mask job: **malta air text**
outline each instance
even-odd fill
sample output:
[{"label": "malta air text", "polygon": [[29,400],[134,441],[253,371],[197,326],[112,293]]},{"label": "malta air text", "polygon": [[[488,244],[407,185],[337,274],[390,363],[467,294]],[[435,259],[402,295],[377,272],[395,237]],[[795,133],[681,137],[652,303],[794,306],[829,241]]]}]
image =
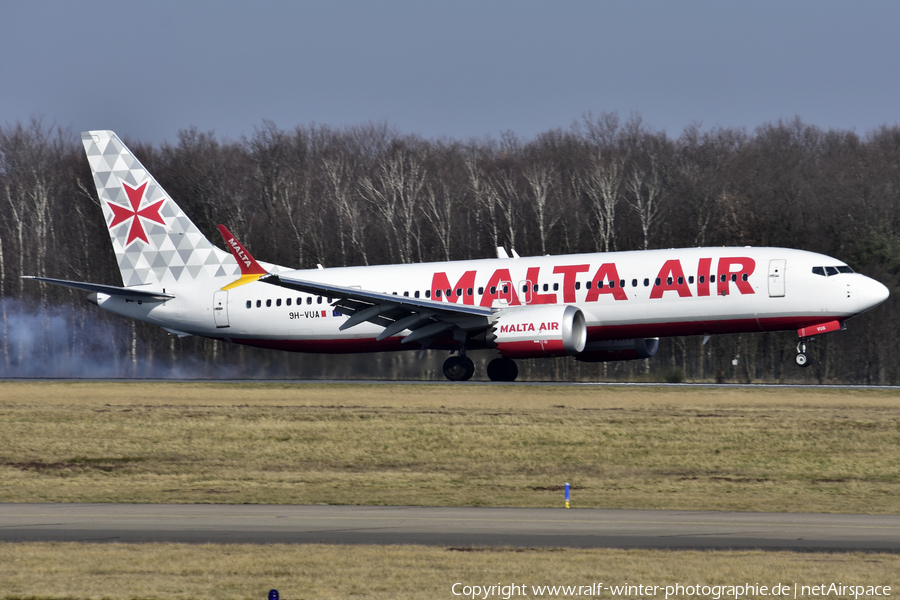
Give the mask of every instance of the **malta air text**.
[{"label": "malta air text", "polygon": [[[620,276],[616,263],[603,263],[593,272],[590,264],[557,265],[552,268],[553,275],[562,275],[561,289],[548,290],[546,284],[541,285],[541,267],[528,267],[524,280],[514,280],[508,268],[495,269],[477,296],[473,292],[479,271],[470,270],[463,273],[454,284],[446,272],[434,272],[431,287],[431,299],[473,305],[480,296],[480,306],[492,306],[495,300],[505,301],[512,306],[519,305],[569,303],[576,302],[576,295],[584,286],[586,302],[596,302],[604,295],[609,295],[618,301],[628,301],[627,280]],[[635,281],[643,281],[637,286],[632,282],[632,287],[650,287],[650,300],[675,295],[681,298],[717,295],[725,296],[736,292],[740,294],[754,294],[749,278],[755,271],[756,261],[749,257],[720,257],[713,269],[713,258],[700,258],[695,272],[686,273],[679,259],[666,260],[659,269],[655,278],[635,277],[636,273],[622,273]],[[560,287],[558,280],[554,287]]]},{"label": "malta air text", "polygon": [[500,327],[500,333],[529,332],[559,331],[559,322],[540,322],[536,328],[534,323],[502,324]]}]

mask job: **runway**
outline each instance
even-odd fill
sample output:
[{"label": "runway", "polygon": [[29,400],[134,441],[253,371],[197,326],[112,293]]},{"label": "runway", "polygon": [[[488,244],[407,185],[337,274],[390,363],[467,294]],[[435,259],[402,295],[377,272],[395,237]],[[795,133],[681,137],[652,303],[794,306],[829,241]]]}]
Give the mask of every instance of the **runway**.
[{"label": "runway", "polygon": [[0,504],[0,542],[40,541],[230,543],[262,544],[277,543],[304,544],[413,544],[453,547],[493,546],[542,547],[690,549],[699,550],[754,549],[762,550],[900,552],[900,515],[853,515],[797,513],[760,513],[531,508],[233,505],[109,504],[24,504]]},{"label": "runway", "polygon": [[437,380],[405,380],[329,379],[257,379],[151,378],[95,378],[47,377],[5,377],[1,381],[26,382],[81,383],[89,382],[100,383],[135,382],[154,383],[176,383],[245,384],[312,385],[358,385],[362,386],[385,385],[427,385],[535,387],[601,387],[651,388],[734,389],[798,389],[821,390],[900,390],[900,386],[887,385],[771,383],[674,383],[652,382],[615,382],[531,381],[499,382],[474,380],[463,382],[452,382],[445,379]]}]

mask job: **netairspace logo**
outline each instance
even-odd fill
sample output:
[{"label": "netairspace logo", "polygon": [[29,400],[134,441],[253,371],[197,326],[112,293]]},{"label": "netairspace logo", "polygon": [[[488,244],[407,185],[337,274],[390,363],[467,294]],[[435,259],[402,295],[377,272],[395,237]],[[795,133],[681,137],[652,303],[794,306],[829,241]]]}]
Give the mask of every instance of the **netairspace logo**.
[{"label": "netairspace logo", "polygon": [[521,584],[470,585],[458,582],[453,584],[450,592],[455,596],[476,599],[500,598],[507,600],[516,597],[597,597],[601,596],[618,597],[651,597],[674,598],[697,597],[719,600],[724,598],[737,599],[748,597],[817,598],[842,597],[863,598],[891,596],[891,587],[874,585],[846,585],[842,583],[824,583],[816,585],[783,584],[765,585],[747,583],[736,585],[707,585],[699,584],[687,585],[679,583],[672,585],[605,585],[601,582],[587,585],[542,585],[532,586]]}]

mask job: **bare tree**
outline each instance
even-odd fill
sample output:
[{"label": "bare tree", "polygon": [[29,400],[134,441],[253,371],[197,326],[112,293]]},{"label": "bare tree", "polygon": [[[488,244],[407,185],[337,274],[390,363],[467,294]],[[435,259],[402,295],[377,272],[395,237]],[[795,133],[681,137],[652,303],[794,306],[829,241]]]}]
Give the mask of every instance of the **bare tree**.
[{"label": "bare tree", "polygon": [[362,177],[359,183],[360,192],[382,218],[387,240],[393,256],[403,263],[412,262],[416,238],[417,211],[425,181],[426,172],[423,165],[413,152],[404,145],[400,145],[377,163],[372,173]]},{"label": "bare tree", "polygon": [[651,233],[661,216],[663,206],[662,202],[667,182],[667,166],[665,153],[668,142],[663,134],[654,135],[644,130],[639,117],[632,117],[626,125],[626,134],[630,157],[629,166],[624,182],[626,193],[625,199],[639,218],[643,241],[642,248],[649,249]]},{"label": "bare tree", "polygon": [[551,203],[555,189],[558,185],[558,173],[555,167],[545,159],[528,165],[524,169],[523,174],[528,186],[529,193],[527,195],[534,213],[540,241],[540,255],[547,255],[547,244],[549,233],[558,219],[558,213],[552,209]]},{"label": "bare tree", "polygon": [[347,266],[347,241],[362,257],[363,264],[368,265],[367,243],[364,235],[365,225],[364,211],[362,205],[352,193],[353,185],[353,173],[346,153],[338,152],[333,155],[326,155],[321,162],[321,174],[326,192],[334,202],[337,213],[342,265]]}]

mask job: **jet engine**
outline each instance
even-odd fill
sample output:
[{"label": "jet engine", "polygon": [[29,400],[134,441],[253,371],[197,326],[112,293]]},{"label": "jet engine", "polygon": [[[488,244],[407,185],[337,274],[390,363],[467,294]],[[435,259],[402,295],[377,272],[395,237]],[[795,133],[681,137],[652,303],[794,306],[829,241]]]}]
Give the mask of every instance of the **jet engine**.
[{"label": "jet engine", "polygon": [[536,358],[552,356],[576,355],[586,347],[587,329],[584,315],[580,309],[571,305],[541,305],[506,309],[497,314],[492,329],[487,336],[488,340],[493,342],[504,358]]},{"label": "jet engine", "polygon": [[638,338],[636,339],[612,340],[605,340],[593,342],[586,344],[583,351],[575,356],[576,360],[587,362],[600,362],[642,359],[649,358],[655,355],[659,346],[659,338]]}]

